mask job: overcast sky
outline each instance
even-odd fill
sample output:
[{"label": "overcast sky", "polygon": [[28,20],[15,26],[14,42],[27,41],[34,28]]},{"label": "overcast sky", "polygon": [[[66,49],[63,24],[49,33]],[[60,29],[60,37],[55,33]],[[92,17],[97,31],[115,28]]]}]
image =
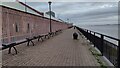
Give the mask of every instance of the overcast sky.
[{"label": "overcast sky", "polygon": [[[56,14],[56,17],[59,18],[63,19],[63,20],[67,21],[68,18],[69,20],[69,22],[71,22],[77,25],[85,24],[86,26],[86,24],[90,25],[103,24],[117,24],[118,22],[118,3],[116,2],[53,2],[52,5],[52,12],[53,10]],[[48,3],[46,2],[27,2],[27,4],[41,12],[45,12],[48,11]]]}]

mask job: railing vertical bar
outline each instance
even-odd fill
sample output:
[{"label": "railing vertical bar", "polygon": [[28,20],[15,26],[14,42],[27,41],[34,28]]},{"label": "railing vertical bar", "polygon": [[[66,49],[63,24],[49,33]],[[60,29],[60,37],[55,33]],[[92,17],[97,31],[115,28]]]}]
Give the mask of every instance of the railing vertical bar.
[{"label": "railing vertical bar", "polygon": [[87,37],[86,37],[88,41],[88,29],[87,31]]},{"label": "railing vertical bar", "polygon": [[118,42],[118,56],[117,61],[118,63],[117,62],[118,68],[120,68],[120,39]]},{"label": "railing vertical bar", "polygon": [[90,30],[89,36],[89,40],[91,43],[91,32]]},{"label": "railing vertical bar", "polygon": [[[95,31],[94,33],[94,43],[95,43]],[[94,47],[96,47],[95,44],[94,44]]]},{"label": "railing vertical bar", "polygon": [[101,52],[103,57],[103,50],[104,46],[103,48],[104,41],[104,37],[101,33]]}]

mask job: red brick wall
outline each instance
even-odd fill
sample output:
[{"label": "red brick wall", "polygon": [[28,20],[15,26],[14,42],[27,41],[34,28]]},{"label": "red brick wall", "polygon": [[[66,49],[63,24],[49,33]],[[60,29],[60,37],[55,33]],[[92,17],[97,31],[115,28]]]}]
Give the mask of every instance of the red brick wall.
[{"label": "red brick wall", "polygon": [[[45,34],[49,32],[49,19],[47,18],[42,17],[34,15],[27,13],[12,9],[4,7],[2,7],[2,36],[4,40],[3,43],[9,43],[13,41],[24,39],[24,38],[33,36],[43,34]],[[52,31],[55,32],[57,30],[61,29],[65,29],[69,27],[69,25],[62,23],[61,23],[57,21],[52,20]],[[16,23],[18,27],[18,32],[16,32]],[[29,26],[30,28],[28,32],[28,24],[29,22]]]}]

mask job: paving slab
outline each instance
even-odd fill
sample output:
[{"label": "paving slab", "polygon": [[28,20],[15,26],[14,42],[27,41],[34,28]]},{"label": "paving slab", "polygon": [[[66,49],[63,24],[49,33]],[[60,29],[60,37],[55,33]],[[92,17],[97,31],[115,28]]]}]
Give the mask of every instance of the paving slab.
[{"label": "paving slab", "polygon": [[32,46],[32,45],[28,47],[28,46],[25,45],[27,44],[22,44],[18,46],[17,47],[18,51],[20,52],[16,55],[7,54],[7,51],[9,50],[3,50],[2,55],[2,65],[5,66],[99,66],[99,64],[98,64],[96,59],[94,57],[89,50],[89,45],[86,39],[80,35],[78,36],[79,38],[79,40],[73,40],[72,35],[74,32],[78,32],[78,30],[72,28],[70,29],[64,30],[63,32],[58,35],[53,37],[49,39],[44,41],[45,42],[39,42],[35,41],[35,46]]}]

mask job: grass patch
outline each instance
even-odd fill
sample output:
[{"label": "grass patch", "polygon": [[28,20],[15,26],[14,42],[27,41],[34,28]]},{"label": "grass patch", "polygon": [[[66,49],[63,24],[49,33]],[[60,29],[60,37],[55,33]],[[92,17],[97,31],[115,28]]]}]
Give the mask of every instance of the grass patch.
[{"label": "grass patch", "polygon": [[104,64],[105,63],[100,60],[100,57],[103,55],[101,54],[97,51],[96,52],[95,48],[92,47],[89,49],[94,56],[98,63],[100,64],[101,68],[106,68],[108,67]]}]

